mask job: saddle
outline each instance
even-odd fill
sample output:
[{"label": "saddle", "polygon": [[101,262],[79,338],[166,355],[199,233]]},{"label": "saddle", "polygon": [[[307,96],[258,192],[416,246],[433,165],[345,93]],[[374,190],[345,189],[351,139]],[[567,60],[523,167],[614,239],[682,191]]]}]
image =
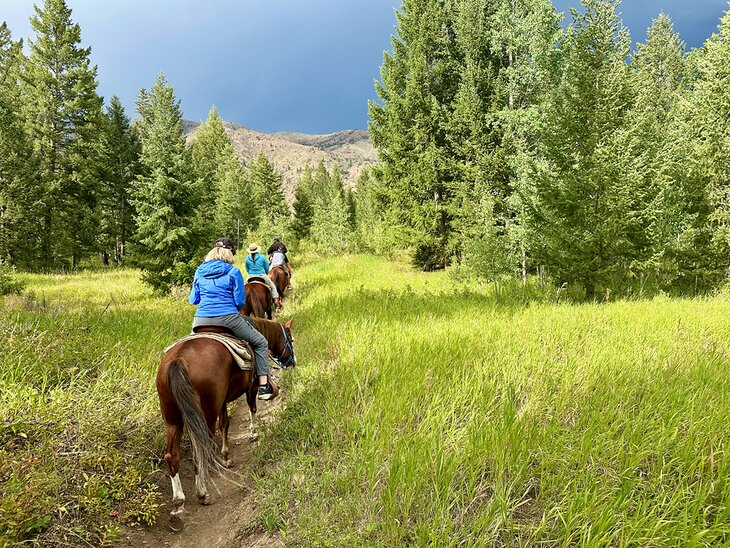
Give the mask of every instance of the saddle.
[{"label": "saddle", "polygon": [[259,284],[266,286],[268,290],[269,288],[268,282],[264,281],[265,276],[259,275],[253,275],[248,277],[246,284],[252,283]]},{"label": "saddle", "polygon": [[224,345],[231,354],[236,364],[243,370],[253,370],[254,366],[253,351],[248,342],[237,338],[225,328],[218,326],[197,326],[191,335],[179,339],[163,350],[166,353],[178,344],[191,340],[203,338],[212,339]]}]

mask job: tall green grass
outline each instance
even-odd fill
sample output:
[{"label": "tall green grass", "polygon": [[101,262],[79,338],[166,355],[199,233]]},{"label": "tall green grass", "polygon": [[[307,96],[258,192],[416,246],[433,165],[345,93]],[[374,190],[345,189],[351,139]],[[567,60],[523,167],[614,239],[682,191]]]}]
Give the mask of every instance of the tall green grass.
[{"label": "tall green grass", "polygon": [[114,539],[121,523],[133,521],[154,522],[160,500],[156,484],[161,472],[153,460],[160,456],[163,432],[153,380],[164,346],[189,331],[192,309],[174,299],[153,299],[139,281],[139,272],[110,270],[70,275],[22,275],[26,288],[24,294],[0,299],[0,512],[0,545],[27,540],[50,545],[101,545]]},{"label": "tall green grass", "polygon": [[259,494],[266,525],[278,528],[293,545],[631,546],[714,546],[730,543],[730,468],[726,452],[727,418],[730,414],[730,302],[723,297],[689,300],[656,299],[606,304],[563,304],[495,294],[490,288],[465,288],[442,273],[425,274],[377,258],[357,257],[316,262],[294,272],[298,301],[291,306],[300,365],[291,378],[286,409],[265,438]]}]

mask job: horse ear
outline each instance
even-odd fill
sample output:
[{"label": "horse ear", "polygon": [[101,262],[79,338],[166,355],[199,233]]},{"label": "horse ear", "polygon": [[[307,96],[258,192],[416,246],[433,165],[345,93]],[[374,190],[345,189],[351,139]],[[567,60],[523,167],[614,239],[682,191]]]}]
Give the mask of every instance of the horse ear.
[{"label": "horse ear", "polygon": [[284,324],[284,325],[286,329],[291,329],[292,320],[291,319]]}]

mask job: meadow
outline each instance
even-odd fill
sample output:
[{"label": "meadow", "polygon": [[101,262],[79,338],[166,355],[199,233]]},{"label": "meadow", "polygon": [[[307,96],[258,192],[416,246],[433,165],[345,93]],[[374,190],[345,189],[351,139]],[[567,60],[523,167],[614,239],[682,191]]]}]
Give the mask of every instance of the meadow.
[{"label": "meadow", "polygon": [[556,303],[554,290],[494,291],[492,287],[466,287],[443,273],[423,273],[374,257],[356,257],[313,262],[294,277],[301,299],[293,313],[301,366],[291,381],[286,411],[270,432],[260,456],[268,471],[259,484],[264,523],[280,529],[293,545],[367,546],[716,546],[730,541],[730,493],[725,437],[729,405],[730,302],[724,295],[686,300],[665,298],[597,304]]},{"label": "meadow", "polygon": [[[285,314],[292,319],[299,366],[286,378],[286,409],[265,429],[256,458],[256,486],[262,526],[278,531],[290,545],[355,546],[433,545],[492,546],[717,546],[730,541],[728,461],[725,451],[725,422],[729,414],[730,300],[725,294],[693,299],[657,298],[596,304],[558,302],[554,289],[468,286],[444,272],[422,273],[400,262],[367,256],[309,260],[294,272],[295,292]],[[155,520],[161,499],[156,485],[163,471],[156,464],[163,442],[153,378],[164,345],[188,331],[192,309],[180,298],[153,298],[130,269],[64,275],[23,275],[24,294],[0,299],[0,542],[29,540],[45,544],[112,543],[122,522]]]},{"label": "meadow", "polygon": [[128,270],[109,270],[66,275],[22,275],[26,288],[22,294],[0,298],[0,507],[0,545],[29,539],[42,544],[98,545],[110,542],[117,536],[121,524],[136,521],[147,523],[155,520],[160,499],[157,486],[161,473],[155,463],[164,441],[153,378],[165,345],[188,331],[192,307],[184,306],[180,300],[153,298],[139,280],[139,272]]}]

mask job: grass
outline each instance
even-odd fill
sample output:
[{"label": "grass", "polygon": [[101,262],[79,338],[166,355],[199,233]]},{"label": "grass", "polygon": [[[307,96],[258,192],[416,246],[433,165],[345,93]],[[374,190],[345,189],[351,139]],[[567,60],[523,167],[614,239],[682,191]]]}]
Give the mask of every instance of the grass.
[{"label": "grass", "polygon": [[[729,413],[730,303],[725,296],[687,300],[665,298],[597,304],[556,303],[555,291],[466,287],[443,272],[426,274],[379,258],[360,256],[313,261],[296,270],[294,300],[288,304],[300,364],[287,379],[287,407],[266,432],[257,457],[260,471],[257,487],[262,525],[279,531],[291,545],[350,546],[436,545],[441,546],[714,546],[730,543],[730,522],[726,423]],[[121,523],[154,521],[160,501],[157,485],[163,434],[153,378],[164,346],[189,330],[192,309],[179,299],[154,299],[139,282],[137,272],[111,270],[59,276],[23,275],[24,293],[0,298],[0,505],[0,545],[26,541],[47,545],[105,545],[115,540]]]},{"label": "grass", "polygon": [[153,299],[139,281],[137,271],[99,271],[72,275],[22,275],[27,288],[23,295],[3,297],[0,312],[0,464],[0,545],[28,540],[42,544],[100,545],[113,541],[121,523],[154,521],[160,499],[156,485],[160,473],[153,460],[161,455],[162,431],[154,386],[154,376],[164,345],[189,331],[191,309],[173,299]]},{"label": "grass", "polygon": [[259,484],[265,524],[279,529],[293,545],[636,546],[715,546],[730,541],[730,491],[725,441],[729,389],[730,303],[725,297],[688,300],[657,299],[607,304],[561,304],[495,295],[489,288],[465,288],[442,273],[424,274],[368,256],[316,262],[294,273],[300,299],[293,311],[300,367],[292,380],[287,409],[266,438],[267,450],[260,455],[266,471]]}]

